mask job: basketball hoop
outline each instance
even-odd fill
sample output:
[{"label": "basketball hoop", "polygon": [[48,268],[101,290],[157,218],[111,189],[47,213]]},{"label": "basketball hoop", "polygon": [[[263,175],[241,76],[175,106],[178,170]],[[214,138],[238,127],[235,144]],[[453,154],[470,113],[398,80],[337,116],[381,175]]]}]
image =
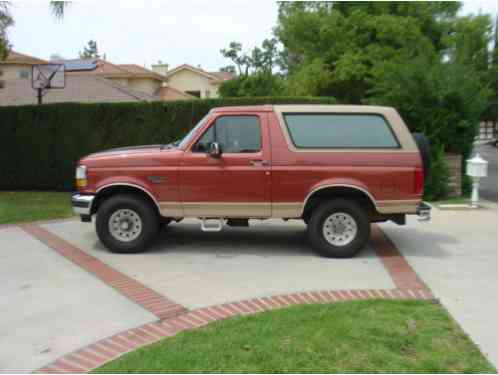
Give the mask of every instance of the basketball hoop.
[{"label": "basketball hoop", "polygon": [[37,90],[38,104],[42,104],[42,98],[46,93],[50,89],[64,89],[65,85],[65,64],[39,64],[32,66],[32,73],[31,77],[32,81],[32,89]]}]

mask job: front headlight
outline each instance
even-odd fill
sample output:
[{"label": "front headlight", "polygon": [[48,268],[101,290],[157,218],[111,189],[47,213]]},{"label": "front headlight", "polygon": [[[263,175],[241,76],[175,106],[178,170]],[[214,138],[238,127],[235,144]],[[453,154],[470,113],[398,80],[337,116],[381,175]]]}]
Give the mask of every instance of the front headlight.
[{"label": "front headlight", "polygon": [[79,188],[85,188],[87,185],[87,170],[86,166],[82,165],[81,165],[77,167],[76,172],[76,186]]}]

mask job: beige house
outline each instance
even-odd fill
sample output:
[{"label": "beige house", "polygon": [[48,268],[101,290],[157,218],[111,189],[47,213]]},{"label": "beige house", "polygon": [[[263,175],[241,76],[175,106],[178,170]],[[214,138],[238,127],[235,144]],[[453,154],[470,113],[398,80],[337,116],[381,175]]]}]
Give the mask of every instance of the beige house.
[{"label": "beige house", "polygon": [[167,65],[163,64],[158,65],[153,65],[152,69],[163,74],[166,78],[165,87],[171,88],[198,98],[217,98],[219,85],[227,80],[234,78],[233,74],[226,72],[209,72],[199,68],[186,64],[177,67],[171,70],[167,70]]},{"label": "beige house", "polygon": [[[221,72],[207,72],[201,69],[185,64],[169,71],[167,64],[160,64],[154,65],[152,70],[133,64],[114,64],[102,59],[74,59],[70,60],[59,60],[50,62],[65,64],[65,89],[48,89],[43,98],[43,103],[70,102],[81,102],[85,103],[100,102],[162,101],[181,100],[189,100],[197,98],[214,98],[218,96],[218,87],[223,81],[234,78],[232,74]],[[14,105],[37,104],[36,91],[32,89],[31,82],[32,66],[36,64],[47,64],[47,61],[11,51],[6,60],[0,62],[0,105]]]},{"label": "beige house", "polygon": [[[149,70],[142,71],[141,67],[132,65],[118,66],[103,60],[64,60],[57,63],[64,63],[66,67],[65,82],[65,89],[48,89],[43,97],[43,103],[74,102],[90,103],[97,102],[118,102],[151,101],[160,100],[158,94],[165,78]],[[37,103],[36,91],[32,88],[31,83],[32,66],[36,64],[48,64],[48,61],[11,51],[6,59],[0,62],[0,105],[24,105]]]}]

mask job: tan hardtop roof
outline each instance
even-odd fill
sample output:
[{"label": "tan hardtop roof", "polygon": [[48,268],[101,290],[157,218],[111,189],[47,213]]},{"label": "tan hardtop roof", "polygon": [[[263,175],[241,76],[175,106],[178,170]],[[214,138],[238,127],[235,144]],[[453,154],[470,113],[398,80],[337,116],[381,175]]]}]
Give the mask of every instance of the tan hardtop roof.
[{"label": "tan hardtop roof", "polygon": [[213,112],[269,112],[273,111],[283,113],[296,112],[311,113],[315,112],[320,113],[332,112],[343,113],[377,113],[382,114],[395,112],[395,109],[391,107],[379,106],[357,105],[333,105],[311,104],[274,105],[269,104],[265,105],[253,105],[245,106],[223,107],[217,107],[210,110]]}]

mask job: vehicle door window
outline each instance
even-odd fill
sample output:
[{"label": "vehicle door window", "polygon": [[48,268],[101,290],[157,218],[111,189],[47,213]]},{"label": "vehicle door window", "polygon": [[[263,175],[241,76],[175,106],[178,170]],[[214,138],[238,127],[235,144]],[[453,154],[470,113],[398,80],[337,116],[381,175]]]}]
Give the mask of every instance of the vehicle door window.
[{"label": "vehicle door window", "polygon": [[223,153],[253,153],[261,150],[261,127],[257,116],[220,116],[215,122],[203,135],[196,144],[193,149],[194,152],[207,152],[212,142],[218,142]]}]

